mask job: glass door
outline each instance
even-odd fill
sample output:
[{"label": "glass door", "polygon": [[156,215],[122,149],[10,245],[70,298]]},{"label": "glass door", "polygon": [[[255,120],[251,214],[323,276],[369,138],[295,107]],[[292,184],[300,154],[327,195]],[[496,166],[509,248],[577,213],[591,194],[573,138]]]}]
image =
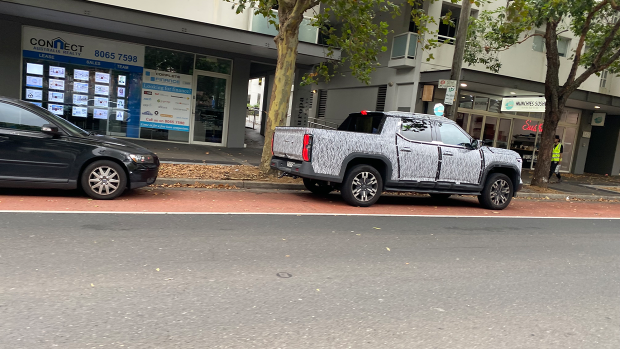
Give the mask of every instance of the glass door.
[{"label": "glass door", "polygon": [[499,125],[496,138],[496,143],[495,147],[500,148],[509,149],[509,137],[511,129],[512,121],[511,119],[507,119],[501,118],[499,122]]},{"label": "glass door", "polygon": [[228,103],[229,77],[222,74],[204,72],[197,72],[195,75],[195,101],[193,122],[192,129],[192,143],[207,143],[217,145],[224,145],[226,140],[227,133]]}]

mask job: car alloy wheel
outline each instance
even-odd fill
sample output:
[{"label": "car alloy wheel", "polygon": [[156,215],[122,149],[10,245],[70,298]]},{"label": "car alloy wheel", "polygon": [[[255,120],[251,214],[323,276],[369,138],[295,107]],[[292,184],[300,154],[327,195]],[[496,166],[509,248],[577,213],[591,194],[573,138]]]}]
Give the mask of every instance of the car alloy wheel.
[{"label": "car alloy wheel", "polygon": [[509,200],[510,194],[510,186],[506,180],[502,179],[498,179],[492,184],[490,192],[490,198],[494,205],[501,206],[505,204]]},{"label": "car alloy wheel", "polygon": [[351,186],[351,190],[354,197],[358,200],[362,202],[367,202],[373,199],[377,193],[378,189],[378,182],[376,177],[372,173],[368,172],[360,172],[353,180]]},{"label": "car alloy wheel", "polygon": [[90,173],[89,178],[89,185],[92,191],[101,195],[109,195],[114,193],[119,189],[120,181],[119,175],[113,168],[106,166],[101,166],[96,168]]}]

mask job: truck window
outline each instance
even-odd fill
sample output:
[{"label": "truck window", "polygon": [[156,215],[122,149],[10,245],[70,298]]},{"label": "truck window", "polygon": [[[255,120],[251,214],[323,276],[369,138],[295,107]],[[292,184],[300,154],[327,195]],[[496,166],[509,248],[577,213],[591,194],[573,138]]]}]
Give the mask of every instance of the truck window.
[{"label": "truck window", "polygon": [[441,140],[444,144],[450,145],[454,145],[466,147],[466,146],[470,145],[471,141],[469,137],[458,127],[452,124],[447,124],[443,123],[445,124],[441,124],[439,130],[440,130]]},{"label": "truck window", "polygon": [[385,116],[381,115],[367,115],[355,114],[349,116],[337,129],[341,131],[346,131],[364,133],[379,134],[381,132],[385,118]]},{"label": "truck window", "polygon": [[401,135],[406,138],[413,141],[432,142],[431,125],[428,120],[418,119],[403,119],[401,127]]}]

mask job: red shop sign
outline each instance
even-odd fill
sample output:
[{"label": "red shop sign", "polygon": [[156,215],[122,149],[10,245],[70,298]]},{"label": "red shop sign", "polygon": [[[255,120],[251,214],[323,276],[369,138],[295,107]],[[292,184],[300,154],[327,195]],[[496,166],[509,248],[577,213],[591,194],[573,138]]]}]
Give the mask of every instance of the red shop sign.
[{"label": "red shop sign", "polygon": [[526,120],[526,122],[524,126],[522,128],[523,130],[528,131],[536,132],[537,130],[537,126],[538,126],[538,131],[542,133],[543,129],[543,123],[536,125],[529,124],[531,123],[531,120]]}]

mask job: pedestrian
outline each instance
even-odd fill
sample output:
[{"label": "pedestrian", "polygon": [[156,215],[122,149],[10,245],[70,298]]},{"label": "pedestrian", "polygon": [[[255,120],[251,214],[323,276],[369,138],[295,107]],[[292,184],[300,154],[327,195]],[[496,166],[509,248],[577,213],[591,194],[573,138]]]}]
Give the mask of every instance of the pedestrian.
[{"label": "pedestrian", "polygon": [[560,141],[560,137],[556,134],[554,141],[554,146],[551,159],[551,165],[549,175],[549,181],[555,171],[559,184],[561,181],[560,168],[560,164],[562,160],[563,146]]}]

